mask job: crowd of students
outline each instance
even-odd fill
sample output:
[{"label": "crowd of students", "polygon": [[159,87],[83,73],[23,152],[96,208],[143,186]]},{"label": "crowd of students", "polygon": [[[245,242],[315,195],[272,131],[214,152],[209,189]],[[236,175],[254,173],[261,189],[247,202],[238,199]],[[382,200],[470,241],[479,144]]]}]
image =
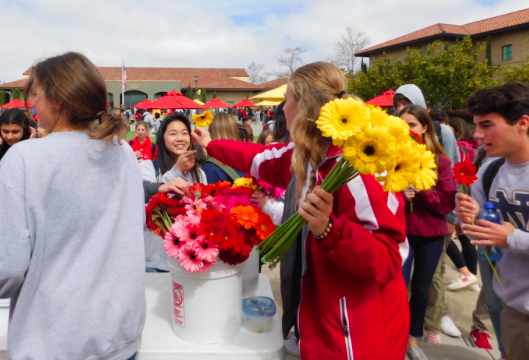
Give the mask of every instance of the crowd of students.
[{"label": "crowd of students", "polygon": [[[255,144],[251,127],[226,112],[216,113],[209,129],[193,129],[186,115],[178,113],[166,115],[155,130],[156,142],[150,141],[148,121],[137,121],[135,139],[122,141],[128,129],[120,114],[108,112],[105,83],[96,67],[82,54],[69,53],[36,63],[28,81],[25,98],[33,96],[40,127],[50,134],[43,139],[29,140],[38,137],[28,115],[22,110],[7,110],[0,115],[0,219],[0,298],[10,297],[9,358],[135,359],[145,319],[144,272],[168,272],[167,257],[160,238],[144,228],[144,206],[156,192],[183,196],[192,183],[232,182],[247,173],[287,192],[278,200],[257,191],[251,199],[279,224],[297,212],[308,222],[281,262],[282,328],[285,339],[294,327],[295,339],[285,341],[287,351],[304,359],[405,359],[426,359],[419,340],[438,344],[441,330],[454,336],[461,335],[445,312],[443,275],[447,254],[457,268],[460,276],[446,287],[453,291],[468,288],[480,292],[471,334],[478,347],[490,347],[482,309],[487,308],[503,359],[525,359],[529,353],[529,284],[524,276],[529,267],[528,203],[525,175],[529,175],[529,84],[512,83],[476,92],[467,100],[467,109],[474,117],[475,131],[463,119],[449,118],[441,111],[429,111],[421,89],[411,84],[400,87],[393,98],[396,111],[436,157],[438,179],[433,189],[422,192],[411,186],[401,193],[385,193],[373,176],[359,176],[331,195],[318,187],[340,157],[342,151],[320,133],[314,121],[324,103],[337,98],[347,98],[347,79],[336,66],[321,62],[301,66],[290,76],[283,103],[274,111],[274,128],[263,131]],[[458,192],[451,168],[464,157],[481,166],[470,196]],[[476,250],[476,244],[503,248],[503,259],[496,263],[503,285],[497,282],[487,261]],[[476,218],[487,200],[494,202],[504,223],[498,225]],[[482,286],[478,285],[477,270],[479,262]],[[457,237],[461,243],[462,253],[454,242]]]}]

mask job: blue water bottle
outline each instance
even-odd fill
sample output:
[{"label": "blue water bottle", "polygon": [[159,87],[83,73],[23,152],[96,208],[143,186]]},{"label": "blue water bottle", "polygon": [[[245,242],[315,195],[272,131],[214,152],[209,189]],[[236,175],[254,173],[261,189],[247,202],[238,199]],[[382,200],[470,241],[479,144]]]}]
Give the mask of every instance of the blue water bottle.
[{"label": "blue water bottle", "polygon": [[[478,218],[486,220],[497,224],[501,224],[499,216],[495,209],[494,203],[490,202],[485,202],[484,207],[480,212]],[[480,257],[484,260],[488,260],[483,252],[486,251],[491,261],[496,262],[500,261],[502,257],[502,249],[494,246],[487,245],[479,249]]]}]

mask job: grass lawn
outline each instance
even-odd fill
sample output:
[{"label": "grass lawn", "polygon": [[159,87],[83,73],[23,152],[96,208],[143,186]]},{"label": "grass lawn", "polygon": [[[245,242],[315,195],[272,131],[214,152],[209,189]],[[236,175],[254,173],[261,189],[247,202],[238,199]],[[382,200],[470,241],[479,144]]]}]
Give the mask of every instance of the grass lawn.
[{"label": "grass lawn", "polygon": [[[136,133],[133,131],[129,131],[125,139],[127,141],[131,140],[132,139],[136,136]],[[155,136],[151,136],[151,141],[155,142],[156,141],[156,137]],[[254,136],[254,142],[257,142],[258,136]]]}]

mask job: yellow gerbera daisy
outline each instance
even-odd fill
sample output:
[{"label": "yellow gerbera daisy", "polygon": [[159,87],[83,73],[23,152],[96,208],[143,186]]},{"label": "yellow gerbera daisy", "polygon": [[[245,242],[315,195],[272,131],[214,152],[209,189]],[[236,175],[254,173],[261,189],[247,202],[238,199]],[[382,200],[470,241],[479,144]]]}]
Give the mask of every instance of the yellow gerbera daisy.
[{"label": "yellow gerbera daisy", "polygon": [[370,111],[371,124],[374,126],[387,127],[387,120],[388,116],[387,112],[379,107],[376,107],[370,104],[367,105]]},{"label": "yellow gerbera daisy", "polygon": [[242,177],[235,180],[234,181],[232,188],[242,187],[246,187],[251,189],[255,189],[256,187],[257,186],[253,183],[253,179],[252,178],[248,178]]},{"label": "yellow gerbera daisy", "polygon": [[437,173],[433,169],[437,168],[435,155],[428,150],[427,150],[425,145],[416,144],[415,147],[419,153],[420,158],[419,165],[419,170],[417,173],[417,178],[414,184],[415,188],[419,190],[428,190],[436,184],[437,177]]},{"label": "yellow gerbera daisy", "polygon": [[412,184],[416,183],[417,173],[419,169],[419,161],[420,159],[419,150],[412,148],[411,140],[407,143],[397,148],[395,155],[396,155],[396,160],[392,167],[387,172],[384,185],[384,191],[389,192],[393,191],[398,192],[402,191]]},{"label": "yellow gerbera daisy", "polygon": [[316,122],[318,128],[324,137],[331,137],[333,142],[338,141],[338,142],[346,140],[360,131],[360,126],[365,122],[369,121],[369,110],[367,106],[361,102],[352,98],[346,99],[336,99],[327,103],[321,108],[320,115]]},{"label": "yellow gerbera daisy", "polygon": [[206,110],[203,114],[194,114],[192,117],[194,122],[196,126],[203,127],[210,125],[213,119],[213,114],[210,110]]},{"label": "yellow gerbera daisy", "polygon": [[374,174],[383,172],[391,166],[394,161],[395,148],[395,140],[392,136],[388,134],[386,127],[371,126],[368,122],[367,126],[363,126],[360,132],[345,141],[343,153],[344,159],[348,160],[356,171],[362,174]]},{"label": "yellow gerbera daisy", "polygon": [[400,143],[401,144],[406,144],[410,139],[409,131],[409,127],[407,123],[402,119],[394,116],[388,115],[386,121],[386,125],[388,128],[388,133],[394,137],[398,147]]}]

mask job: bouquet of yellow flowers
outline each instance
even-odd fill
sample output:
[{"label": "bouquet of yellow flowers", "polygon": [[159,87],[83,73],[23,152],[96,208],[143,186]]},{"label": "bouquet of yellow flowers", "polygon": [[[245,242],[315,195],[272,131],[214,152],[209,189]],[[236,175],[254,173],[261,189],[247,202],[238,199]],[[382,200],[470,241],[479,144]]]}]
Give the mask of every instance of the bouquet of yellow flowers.
[{"label": "bouquet of yellow flowers", "polygon": [[[435,155],[426,149],[425,145],[417,143],[410,135],[409,127],[404,120],[390,115],[381,109],[349,97],[348,99],[336,99],[323,105],[316,123],[324,137],[331,137],[334,145],[342,147],[343,155],[323,181],[320,187],[331,194],[360,174],[370,174],[376,176],[377,181],[383,182],[383,190],[387,192],[399,192],[412,185],[419,190],[426,190],[435,185],[437,177]],[[297,213],[278,228],[259,245],[260,253],[265,255],[263,261],[276,265],[281,260],[297,237],[306,221]]]}]

